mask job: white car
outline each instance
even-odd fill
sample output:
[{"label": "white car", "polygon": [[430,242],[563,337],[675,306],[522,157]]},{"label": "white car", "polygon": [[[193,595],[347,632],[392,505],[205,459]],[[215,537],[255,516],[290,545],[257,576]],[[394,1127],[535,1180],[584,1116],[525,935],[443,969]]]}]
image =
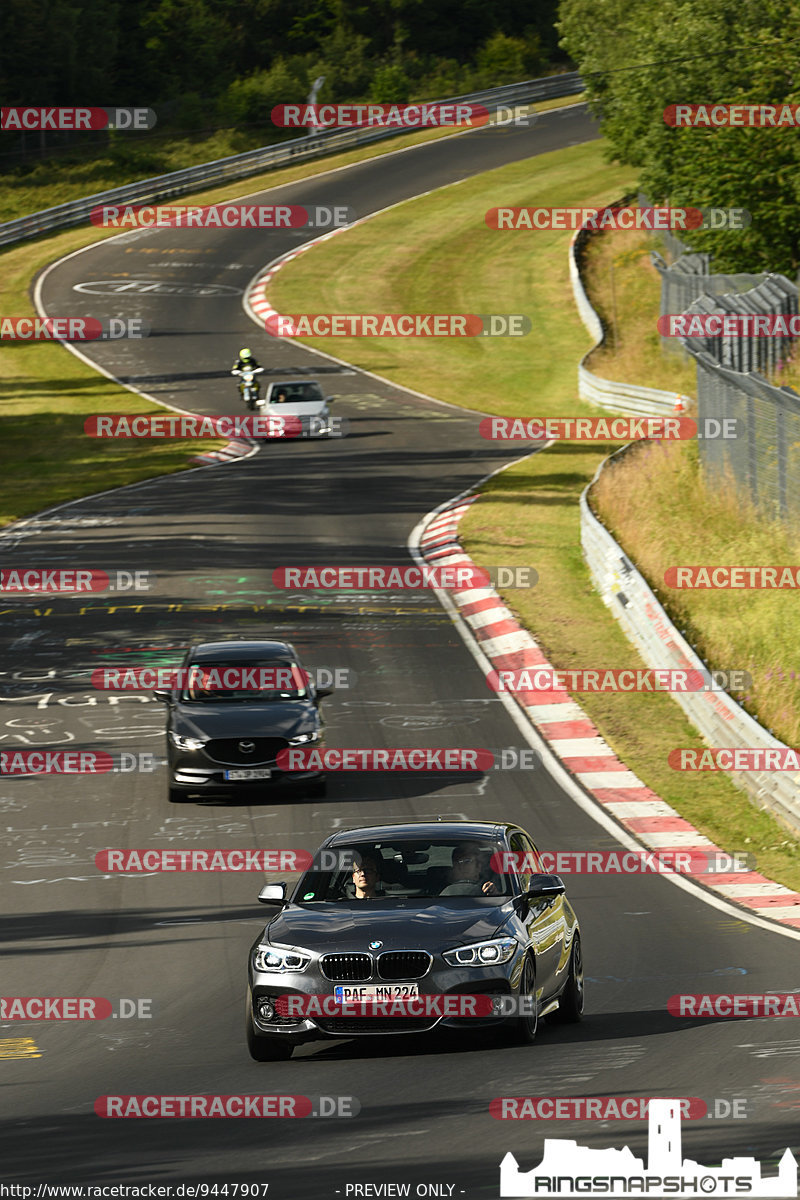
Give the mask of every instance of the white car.
[{"label": "white car", "polygon": [[271,383],[259,405],[261,412],[267,415],[301,418],[304,436],[330,436],[333,430],[329,405],[333,402],[333,397],[324,395],[319,382],[304,380]]}]

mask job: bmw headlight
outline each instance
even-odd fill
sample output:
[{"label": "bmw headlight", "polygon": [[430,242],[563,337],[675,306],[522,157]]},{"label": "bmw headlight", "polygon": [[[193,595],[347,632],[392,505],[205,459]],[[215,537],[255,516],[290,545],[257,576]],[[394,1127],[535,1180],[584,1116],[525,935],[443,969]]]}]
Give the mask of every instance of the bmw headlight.
[{"label": "bmw headlight", "polygon": [[181,750],[188,751],[194,751],[202,749],[206,743],[206,739],[188,736],[179,734],[171,730],[169,736],[174,746]]},{"label": "bmw headlight", "polygon": [[512,958],[518,947],[516,940],[512,938],[502,938],[477,943],[447,951],[443,953],[443,958],[450,966],[487,967],[506,962]]},{"label": "bmw headlight", "polygon": [[257,947],[253,955],[253,965],[258,972],[276,973],[304,971],[311,961],[311,956],[295,949],[262,944]]},{"label": "bmw headlight", "polygon": [[318,741],[321,736],[321,730],[316,730],[297,735],[289,740],[289,745],[294,746],[306,744]]}]

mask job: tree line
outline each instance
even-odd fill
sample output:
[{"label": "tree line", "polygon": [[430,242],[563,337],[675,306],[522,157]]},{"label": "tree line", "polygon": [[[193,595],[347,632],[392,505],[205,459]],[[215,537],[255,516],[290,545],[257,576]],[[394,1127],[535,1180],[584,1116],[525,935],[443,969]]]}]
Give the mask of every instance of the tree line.
[{"label": "tree line", "polygon": [[603,132],[609,142],[609,156],[638,168],[640,185],[653,201],[691,207],[740,207],[749,211],[753,222],[745,229],[691,234],[691,248],[712,253],[712,271],[773,271],[794,276],[800,265],[800,127],[673,127],[664,122],[664,108],[676,104],[785,105],[800,108],[800,3],[796,0],[765,0],[754,6],[737,0],[662,0],[656,5],[637,0],[562,0],[557,21],[563,47],[584,77],[591,106],[602,119]]},{"label": "tree line", "polygon": [[92,0],[48,0],[32,9],[28,0],[5,0],[0,9],[0,93],[3,105],[140,105],[164,111],[169,121],[185,128],[265,121],[274,105],[305,100],[315,77],[326,76],[319,101],[368,100],[388,102],[433,98],[530,78],[567,65],[554,25],[558,0],[507,0],[501,5],[487,5],[484,0],[231,0]]}]

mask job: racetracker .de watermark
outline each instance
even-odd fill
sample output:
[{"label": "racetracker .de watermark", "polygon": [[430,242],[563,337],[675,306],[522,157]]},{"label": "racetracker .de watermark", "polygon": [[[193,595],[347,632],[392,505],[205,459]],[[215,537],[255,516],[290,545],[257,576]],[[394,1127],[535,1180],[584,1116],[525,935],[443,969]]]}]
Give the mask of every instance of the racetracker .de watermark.
[{"label": "racetracker .de watermark", "polygon": [[800,748],[783,747],[775,748],[739,746],[701,749],[680,747],[671,750],[668,756],[668,764],[674,771],[800,771]]},{"label": "racetracker .de watermark", "polygon": [[528,418],[488,417],[481,420],[479,426],[480,436],[487,440],[561,441],[626,441],[647,439],[670,440],[689,440],[697,436],[697,422],[689,417],[647,417],[585,418]]},{"label": "racetracker .de watermark", "polygon": [[530,667],[511,670],[492,671],[485,677],[490,690],[517,694],[567,691],[583,693],[606,692],[664,692],[743,691],[753,686],[751,676],[745,670],[694,670],[659,668],[581,668],[557,670],[551,667]]},{"label": "racetracker .de watermark", "polygon": [[466,314],[396,313],[306,314],[284,315],[273,313],[266,318],[265,331],[274,337],[327,337],[470,338],[490,336],[511,337],[527,336],[533,327],[530,318],[523,314]]},{"label": "racetracker .de watermark", "polygon": [[101,320],[91,317],[81,318],[25,317],[0,316],[0,341],[77,341],[116,340],[125,338],[138,339],[149,336],[151,327],[140,318],[105,318]]},{"label": "racetracker .de watermark", "polygon": [[631,230],[664,231],[669,230],[744,229],[751,223],[752,217],[747,210],[739,208],[667,208],[630,206],[598,208],[568,207],[549,208],[541,207],[495,207],[487,211],[484,218],[486,226],[495,230],[575,230],[583,228],[591,230]]},{"label": "racetracker .de watermark", "polygon": [[493,853],[490,862],[490,869],[500,876],[512,872],[519,874],[542,873],[563,875],[680,874],[742,874],[755,870],[755,856],[746,852],[735,852],[667,849],[655,851],[542,851],[537,856],[530,853],[504,851]]},{"label": "racetracker .de watermark", "polygon": [[104,1118],[171,1118],[198,1119],[221,1118],[262,1118],[353,1117],[359,1114],[361,1104],[355,1096],[324,1096],[247,1094],[220,1095],[208,1094],[186,1095],[162,1095],[104,1095],[95,1100],[94,1109],[96,1116]]},{"label": "racetracker .de watermark", "polygon": [[[489,1114],[497,1120],[565,1120],[576,1121],[599,1120],[648,1120],[651,1097],[629,1096],[565,1097],[528,1096],[507,1097],[494,1097],[489,1104]],[[732,1114],[735,1102],[737,1117],[747,1115],[740,1110],[747,1100],[728,1101],[716,1098],[709,1103],[698,1097],[676,1098],[683,1119],[697,1120],[712,1116]]]},{"label": "racetracker .de watermark", "polygon": [[205,691],[285,690],[309,687],[344,690],[354,687],[357,681],[356,673],[349,668],[318,667],[311,671],[295,667],[248,667],[244,666],[202,669],[196,666],[189,668],[126,667],[109,665],[92,671],[91,684],[94,689],[104,691],[123,691],[178,690],[194,686]]},{"label": "racetracker .de watermark", "polygon": [[[301,849],[270,850],[264,849],[195,849],[151,848],[135,849],[111,848],[97,852],[94,865],[103,873],[183,873],[228,872],[232,873],[255,872],[294,872],[307,871],[315,860],[309,852]],[[348,861],[352,862],[352,852]]]},{"label": "racetracker .de watermark", "polygon": [[276,760],[278,768],[285,771],[367,772],[391,771],[416,772],[481,772],[491,770],[494,764],[494,756],[491,751],[479,748],[356,748],[336,749],[290,748],[281,749]]},{"label": "racetracker .de watermark", "polygon": [[663,109],[663,119],[668,126],[680,128],[692,127],[707,128],[737,127],[756,128],[792,128],[800,126],[800,106],[792,104],[672,104]]},{"label": "racetracker .de watermark", "polygon": [[[276,997],[274,1003],[275,1010],[281,1016],[299,1019],[311,1019],[337,1017],[390,1018],[401,1019],[411,1017],[432,1019],[475,1018],[482,1019],[518,1014],[533,1015],[535,1000],[530,996],[446,993],[423,993],[411,996],[389,996],[385,998],[366,994],[366,987],[355,985],[341,985],[340,994],[310,995],[285,993]],[[405,985],[386,985],[384,990],[390,992]]]},{"label": "racetracker .de watermark", "polygon": [[800,1017],[800,993],[775,993],[761,994],[681,994],[668,997],[667,1010],[671,1016],[682,1018],[705,1017],[717,1018]]},{"label": "racetracker .de watermark", "polygon": [[800,336],[800,314],[762,313],[726,313],[703,313],[665,314],[658,318],[657,327],[659,334],[666,337],[691,338],[726,337],[785,337],[794,338]]},{"label": "racetracker .de watermark", "polygon": [[260,205],[237,203],[224,203],[210,206],[174,205],[105,205],[94,208],[90,214],[90,221],[95,227],[120,229],[137,228],[179,228],[326,229],[343,229],[358,219],[355,210],[347,205]]},{"label": "racetracker .de watermark", "polygon": [[107,998],[97,997],[0,997],[0,1020],[43,1021],[105,1020],[111,1018],[136,1019],[152,1019],[152,998],[121,998],[115,1002]]},{"label": "racetracker .de watermark", "polygon": [[115,752],[79,750],[68,751],[41,748],[32,750],[0,750],[0,777],[28,777],[44,775],[78,776],[117,773],[154,773],[160,764],[152,753],[146,752],[119,751]]},{"label": "racetracker .de watermark", "polygon": [[[156,415],[136,414],[113,414],[88,417],[84,423],[84,434],[96,438],[173,439],[236,438],[299,438],[305,433],[304,424],[313,423],[314,418],[260,414],[252,416],[215,416],[195,414],[165,414]],[[329,417],[329,423],[336,419]]]},{"label": "racetracker .de watermark", "polygon": [[146,592],[151,590],[155,577],[147,570],[130,571],[109,569],[103,570],[92,568],[15,568],[0,568],[0,593],[53,594],[83,595],[89,593],[112,592]]},{"label": "racetracker .de watermark", "polygon": [[486,125],[490,118],[489,110],[482,105],[469,103],[429,104],[283,104],[275,106],[271,112],[272,123],[282,128],[360,128],[364,127],[417,129],[435,127],[475,128]]},{"label": "racetracker .de watermark", "polygon": [[338,567],[331,565],[317,566],[281,567],[273,570],[271,578],[275,587],[288,590],[399,590],[444,589],[457,591],[500,586],[506,588],[530,588],[537,585],[538,575],[534,568],[525,566],[499,566],[479,567],[469,562],[440,566],[425,564],[400,566]]},{"label": "racetracker .de watermark", "polygon": [[0,130],[25,132],[31,130],[73,131],[113,129],[142,131],[153,128],[157,121],[156,113],[151,108],[113,107],[4,107],[0,108]]},{"label": "racetracker .de watermark", "polygon": [[697,565],[669,566],[664,573],[664,585],[674,589],[730,589],[734,590],[767,589],[800,589],[800,567],[796,565],[745,566],[739,565]]}]

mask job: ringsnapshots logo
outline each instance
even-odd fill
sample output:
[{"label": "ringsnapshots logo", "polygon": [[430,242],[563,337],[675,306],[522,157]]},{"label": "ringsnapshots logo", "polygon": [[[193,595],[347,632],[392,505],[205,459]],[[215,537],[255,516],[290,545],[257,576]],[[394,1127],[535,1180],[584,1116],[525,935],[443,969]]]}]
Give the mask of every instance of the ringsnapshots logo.
[{"label": "ringsnapshots logo", "polygon": [[[177,440],[249,438],[260,439],[278,439],[301,438],[307,431],[306,422],[315,420],[291,415],[261,414],[250,416],[217,416],[177,413],[161,413],[156,415],[138,414],[114,414],[89,416],[84,423],[84,431],[87,436],[95,438],[173,439]],[[336,418],[328,418],[328,423],[336,422]]]},{"label": "ringsnapshots logo", "polygon": [[651,1098],[649,1105],[648,1160],[636,1158],[629,1149],[598,1149],[577,1145],[574,1140],[545,1139],[541,1164],[528,1171],[522,1172],[514,1155],[507,1152],[500,1165],[500,1197],[504,1199],[527,1197],[549,1200],[597,1195],[615,1200],[633,1195],[699,1197],[759,1196],[776,1198],[797,1196],[797,1162],[788,1147],[781,1156],[776,1177],[763,1177],[760,1162],[750,1157],[722,1158],[720,1167],[707,1167],[691,1159],[683,1159],[681,1133],[682,1099]]},{"label": "ringsnapshots logo", "polygon": [[356,313],[283,315],[274,312],[265,319],[265,331],[273,336],[289,338],[306,337],[333,337],[453,338],[502,337],[524,337],[531,332],[532,324],[530,318],[523,314],[435,314],[431,313],[381,314]]},{"label": "ringsnapshots logo", "polygon": [[84,131],[110,129],[140,131],[152,129],[157,121],[156,113],[151,108],[111,107],[1,107],[0,112],[0,131]]},{"label": "ringsnapshots logo", "polygon": [[368,591],[437,589],[459,591],[493,587],[514,588],[532,588],[538,583],[538,574],[533,567],[503,565],[480,568],[471,562],[436,566],[428,564],[399,566],[337,567],[332,565],[316,566],[282,567],[273,570],[271,579],[274,586],[284,590]]},{"label": "ringsnapshots logo", "polygon": [[489,110],[481,105],[469,103],[391,104],[306,104],[279,104],[271,110],[271,122],[280,128],[303,129],[310,127],[317,130],[355,128],[421,129],[430,128],[473,128],[485,126],[490,120]]},{"label": "ringsnapshots logo", "polygon": [[141,318],[110,318],[98,319],[90,317],[80,318],[26,317],[0,316],[0,341],[83,341],[131,339],[139,339],[149,336],[151,327]]},{"label": "ringsnapshots logo", "polygon": [[146,228],[187,228],[210,229],[245,228],[251,229],[342,229],[356,221],[357,216],[353,207],[338,204],[305,206],[299,205],[280,205],[276,206],[231,203],[206,206],[176,205],[105,205],[94,208],[90,214],[90,221],[95,227],[119,229]]}]

